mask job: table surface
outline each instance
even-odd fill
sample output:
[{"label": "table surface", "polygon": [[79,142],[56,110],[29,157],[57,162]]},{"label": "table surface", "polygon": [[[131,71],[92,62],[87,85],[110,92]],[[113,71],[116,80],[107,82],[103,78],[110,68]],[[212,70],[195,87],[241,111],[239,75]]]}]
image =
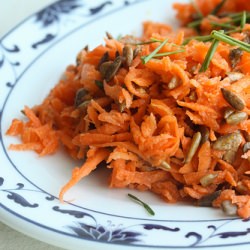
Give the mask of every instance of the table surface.
[{"label": "table surface", "polygon": [[[0,37],[1,37],[12,28],[25,18],[37,11],[41,9],[45,6],[55,1],[56,0],[42,0],[38,1],[32,0],[10,0],[6,1],[2,0],[0,2]],[[58,248],[39,241],[31,238],[20,233],[0,222],[0,250],[12,250],[16,249],[25,250],[59,250],[62,248]]]}]

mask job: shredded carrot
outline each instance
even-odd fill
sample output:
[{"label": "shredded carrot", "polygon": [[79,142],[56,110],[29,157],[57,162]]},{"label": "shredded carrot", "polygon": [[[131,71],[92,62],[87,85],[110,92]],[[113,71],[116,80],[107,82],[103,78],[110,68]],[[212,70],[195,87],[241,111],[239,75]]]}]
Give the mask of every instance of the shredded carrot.
[{"label": "shredded carrot", "polygon": [[[213,29],[222,29],[212,24],[223,25],[232,22],[232,17],[223,17],[211,12],[221,0],[196,0],[196,5],[189,3],[185,4],[175,3],[174,8],[177,12],[177,17],[183,26],[176,31],[166,24],[148,21],[143,23],[143,33],[141,37],[125,36],[118,40],[110,37],[91,51],[84,49],[77,55],[77,64],[66,67],[65,76],[51,91],[41,104],[32,108],[24,107],[25,119],[14,119],[6,133],[11,136],[19,136],[22,143],[9,145],[12,150],[34,150],[41,156],[55,153],[61,143],[70,156],[84,161],[82,166],[73,169],[71,179],[61,190],[59,197],[63,202],[65,193],[94,170],[104,160],[111,173],[109,186],[113,188],[132,188],[145,191],[150,191],[160,196],[167,202],[196,201],[216,191],[221,191],[220,195],[213,201],[212,207],[220,207],[224,200],[229,200],[236,205],[238,215],[243,218],[250,217],[250,94],[250,55],[247,51],[239,52],[237,47],[221,41],[204,73],[200,70],[211,46],[211,39],[205,42],[194,37],[203,34],[209,35]],[[233,13],[238,14],[243,10],[250,11],[248,1],[232,0],[224,3],[218,13]],[[250,24],[246,23],[243,28],[231,32],[230,36],[238,40],[250,41]],[[203,15],[197,28],[190,27],[197,18],[197,7]],[[229,91],[233,99],[228,100],[223,93],[222,89]],[[236,120],[228,121],[230,114],[236,114]],[[240,54],[236,59],[231,55],[236,52]],[[125,54],[126,48],[130,55]]]}]

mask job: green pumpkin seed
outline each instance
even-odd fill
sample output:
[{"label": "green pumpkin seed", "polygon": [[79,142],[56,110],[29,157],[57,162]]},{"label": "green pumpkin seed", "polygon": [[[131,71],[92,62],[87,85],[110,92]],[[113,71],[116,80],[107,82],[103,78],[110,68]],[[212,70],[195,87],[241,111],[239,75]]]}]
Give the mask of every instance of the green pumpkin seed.
[{"label": "green pumpkin seed", "polygon": [[199,200],[197,201],[197,205],[203,207],[212,207],[212,204],[215,199],[218,198],[221,193],[220,189],[219,191],[215,191],[214,193],[207,195],[203,197]]},{"label": "green pumpkin seed", "polygon": [[248,118],[248,114],[244,112],[235,112],[233,113],[226,118],[226,123],[230,125],[236,125],[245,120]]},{"label": "green pumpkin seed", "polygon": [[226,200],[222,202],[221,207],[224,213],[229,216],[233,216],[237,215],[237,205],[233,204],[232,203],[230,200]]},{"label": "green pumpkin seed", "polygon": [[191,161],[199,146],[201,141],[201,134],[200,132],[196,132],[193,137],[191,143],[190,147],[185,159],[185,163],[187,163]]},{"label": "green pumpkin seed", "polygon": [[218,175],[219,174],[208,174],[204,176],[200,179],[201,186],[202,185],[204,187],[206,187],[212,184]]},{"label": "green pumpkin seed", "polygon": [[221,136],[217,139],[213,145],[213,148],[217,150],[233,150],[238,149],[238,148],[242,141],[242,137],[240,133],[239,132],[235,132],[233,133]]},{"label": "green pumpkin seed", "polygon": [[133,48],[129,45],[125,45],[123,49],[123,53],[124,61],[125,66],[130,67],[133,61],[134,56],[133,53]]},{"label": "green pumpkin seed", "polygon": [[224,98],[233,108],[239,111],[243,110],[245,107],[245,103],[243,99],[231,91],[224,88],[221,88],[221,91]]}]

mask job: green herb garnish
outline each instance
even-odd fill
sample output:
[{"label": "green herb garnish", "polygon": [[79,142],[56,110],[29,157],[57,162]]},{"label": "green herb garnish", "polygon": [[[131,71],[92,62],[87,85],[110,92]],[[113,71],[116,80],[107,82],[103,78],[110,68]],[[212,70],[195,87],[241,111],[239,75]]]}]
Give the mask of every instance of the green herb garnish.
[{"label": "green herb garnish", "polygon": [[150,215],[155,215],[155,213],[151,208],[150,206],[145,203],[135,196],[129,193],[128,192],[128,196],[135,201],[143,206],[147,211]]},{"label": "green herb garnish", "polygon": [[[167,56],[180,53],[185,52],[184,48],[183,50],[179,50],[166,52],[160,53],[155,54],[152,58],[161,57]],[[143,56],[140,58],[144,59],[146,59],[144,58],[148,56]]]},{"label": "green herb garnish", "polygon": [[223,6],[227,0],[222,0],[221,2],[216,5],[214,9],[209,13],[212,15],[216,15],[220,10]]},{"label": "green herb garnish", "polygon": [[203,63],[199,71],[200,72],[205,72],[209,66],[209,65],[216,50],[218,46],[219,42],[218,40],[214,39],[207,53]]},{"label": "green herb garnish", "polygon": [[156,55],[158,51],[160,51],[161,48],[168,42],[168,38],[163,41],[161,41],[161,44],[152,52],[150,54],[146,56],[141,57],[141,59],[143,63],[144,64],[145,64]]},{"label": "green herb garnish", "polygon": [[246,22],[247,17],[246,16],[246,11],[243,11],[242,16],[242,17],[240,25],[241,31],[244,29]]},{"label": "green herb garnish", "polygon": [[225,34],[215,30],[214,29],[211,33],[211,37],[215,39],[223,42],[228,44],[232,46],[236,46],[242,50],[249,52],[250,52],[250,44],[244,42],[231,37]]},{"label": "green herb garnish", "polygon": [[150,38],[150,40],[146,41],[139,42],[135,42],[127,43],[127,44],[136,46],[139,45],[145,45],[154,43],[159,42],[161,43],[163,41],[155,38]]}]

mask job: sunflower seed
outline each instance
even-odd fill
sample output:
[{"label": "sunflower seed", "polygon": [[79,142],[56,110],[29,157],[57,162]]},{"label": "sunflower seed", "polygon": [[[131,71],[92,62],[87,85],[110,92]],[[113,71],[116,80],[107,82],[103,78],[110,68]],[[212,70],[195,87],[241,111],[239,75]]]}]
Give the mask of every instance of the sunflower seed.
[{"label": "sunflower seed", "polygon": [[202,144],[209,140],[209,129],[205,126],[200,126],[199,130],[201,134],[201,144]]},{"label": "sunflower seed", "polygon": [[222,159],[227,162],[231,164],[235,161],[237,150],[229,150],[225,152]]},{"label": "sunflower seed", "polygon": [[245,153],[250,150],[250,142],[246,142],[243,147],[243,152]]},{"label": "sunflower seed", "polygon": [[115,38],[108,32],[106,32],[106,35],[109,40],[111,40]]},{"label": "sunflower seed", "polygon": [[129,45],[125,45],[123,49],[123,53],[124,61],[125,66],[130,67],[133,61],[134,56],[133,53],[133,48]]},{"label": "sunflower seed", "polygon": [[189,150],[187,153],[185,160],[185,163],[187,163],[191,161],[199,146],[201,141],[201,134],[200,132],[196,132],[193,137],[191,143]]},{"label": "sunflower seed", "polygon": [[204,176],[200,179],[201,186],[202,185],[204,187],[206,187],[212,184],[217,176],[219,175],[217,174],[208,174]]},{"label": "sunflower seed", "polygon": [[239,80],[244,77],[244,74],[243,74],[239,72],[228,72],[227,75],[231,82],[234,82]]},{"label": "sunflower seed", "polygon": [[229,107],[227,107],[224,111],[224,116],[223,114],[224,119],[227,119],[230,115],[234,113],[234,109],[233,109]]},{"label": "sunflower seed", "polygon": [[241,59],[241,57],[243,53],[243,51],[241,49],[238,48],[230,50],[229,57],[229,58],[231,62],[232,68],[235,68],[237,64],[238,64]]},{"label": "sunflower seed", "polygon": [[197,205],[203,207],[212,207],[212,204],[215,199],[218,198],[221,193],[220,189],[219,191],[215,191],[214,193],[204,196],[199,200],[197,201]]},{"label": "sunflower seed", "polygon": [[133,60],[141,51],[141,47],[140,46],[136,46],[136,47],[133,52]]},{"label": "sunflower seed", "polygon": [[244,112],[235,112],[231,114],[226,118],[226,123],[230,125],[236,125],[245,120],[248,118],[248,114]]},{"label": "sunflower seed", "polygon": [[217,139],[213,145],[213,148],[217,150],[237,150],[242,141],[242,137],[240,133],[238,132],[233,132],[233,133],[221,136]]},{"label": "sunflower seed", "polygon": [[167,86],[169,90],[170,90],[174,89],[180,85],[180,82],[178,78],[179,77],[173,76],[169,82]]},{"label": "sunflower seed", "polygon": [[230,200],[224,200],[221,205],[221,207],[224,213],[229,216],[235,216],[237,213],[237,205],[233,204],[232,203]]},{"label": "sunflower seed", "polygon": [[221,91],[224,98],[231,106],[237,110],[241,111],[242,110],[245,108],[245,103],[243,99],[231,91],[224,88],[221,88]]},{"label": "sunflower seed", "polygon": [[86,89],[82,88],[81,88],[79,89],[78,89],[77,93],[76,91],[75,99],[74,103],[75,107],[78,107],[80,104],[88,99],[92,99],[91,98],[88,91]]},{"label": "sunflower seed", "polygon": [[105,72],[104,79],[108,82],[115,76],[121,66],[122,62],[123,61],[121,56],[117,56],[119,57],[116,57],[114,61],[108,66]]},{"label": "sunflower seed", "polygon": [[108,61],[103,63],[100,65],[100,66],[99,70],[101,74],[102,77],[105,78],[107,71],[111,66],[113,63],[112,61]]},{"label": "sunflower seed", "polygon": [[105,52],[101,58],[98,64],[97,69],[100,69],[100,66],[105,62],[109,61],[109,53],[107,52]]}]

